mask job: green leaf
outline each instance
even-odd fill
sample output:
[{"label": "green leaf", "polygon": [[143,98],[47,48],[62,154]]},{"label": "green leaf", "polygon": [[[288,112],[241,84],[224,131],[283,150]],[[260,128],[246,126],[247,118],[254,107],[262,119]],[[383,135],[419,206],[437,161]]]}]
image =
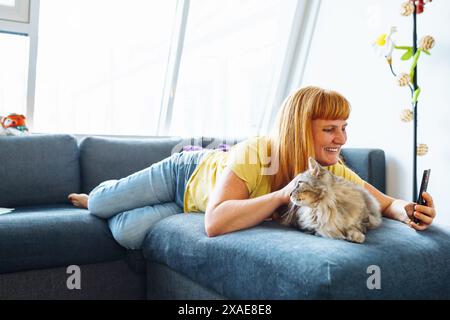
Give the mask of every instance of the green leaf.
[{"label": "green leaf", "polygon": [[410,76],[411,82],[413,82],[414,72],[415,67],[417,66],[418,60],[419,59],[421,50],[417,50],[414,56],[412,65],[410,71]]},{"label": "green leaf", "polygon": [[413,63],[411,67],[413,70],[416,67],[418,60],[419,59],[421,50],[419,50],[421,49],[417,50],[414,56]]},{"label": "green leaf", "polygon": [[421,89],[419,86],[415,91],[413,95],[412,101],[414,104],[417,103],[419,95],[420,95]]},{"label": "green leaf", "polygon": [[395,49],[408,50],[412,50],[412,47],[408,46],[394,46]]},{"label": "green leaf", "polygon": [[413,52],[412,48],[411,48],[406,51],[408,52],[405,52],[401,58],[401,60],[407,60],[411,58],[413,54]]},{"label": "green leaf", "polygon": [[430,52],[429,52],[425,50],[420,50],[423,52],[428,55],[431,55]]}]

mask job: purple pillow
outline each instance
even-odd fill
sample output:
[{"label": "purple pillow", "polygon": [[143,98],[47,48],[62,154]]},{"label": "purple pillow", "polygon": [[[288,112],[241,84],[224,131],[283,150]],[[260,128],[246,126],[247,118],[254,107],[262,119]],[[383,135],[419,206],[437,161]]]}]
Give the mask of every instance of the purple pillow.
[{"label": "purple pillow", "polygon": [[[183,151],[187,152],[192,151],[197,151],[202,150],[205,148],[198,146],[192,145],[188,145],[183,147]],[[230,145],[226,144],[220,144],[213,150],[220,150],[224,152],[228,152],[231,147]]]}]

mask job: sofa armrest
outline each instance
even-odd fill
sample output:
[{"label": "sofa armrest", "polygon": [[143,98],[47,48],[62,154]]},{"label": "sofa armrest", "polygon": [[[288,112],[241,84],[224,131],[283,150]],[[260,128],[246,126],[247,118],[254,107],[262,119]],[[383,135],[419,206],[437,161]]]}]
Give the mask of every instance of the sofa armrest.
[{"label": "sofa armrest", "polygon": [[349,168],[356,172],[359,176],[385,194],[385,154],[383,150],[377,149],[349,148],[347,148],[342,150],[342,156],[345,163]]}]

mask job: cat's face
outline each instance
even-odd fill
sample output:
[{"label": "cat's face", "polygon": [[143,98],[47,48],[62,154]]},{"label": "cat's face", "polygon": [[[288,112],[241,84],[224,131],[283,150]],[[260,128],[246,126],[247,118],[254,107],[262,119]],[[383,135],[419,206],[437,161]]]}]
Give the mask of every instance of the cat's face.
[{"label": "cat's face", "polygon": [[300,174],[296,177],[297,181],[294,189],[291,194],[291,202],[299,206],[316,207],[320,200],[324,198],[331,183],[332,176],[330,172],[318,164],[311,156],[308,161],[309,167],[306,171]]}]

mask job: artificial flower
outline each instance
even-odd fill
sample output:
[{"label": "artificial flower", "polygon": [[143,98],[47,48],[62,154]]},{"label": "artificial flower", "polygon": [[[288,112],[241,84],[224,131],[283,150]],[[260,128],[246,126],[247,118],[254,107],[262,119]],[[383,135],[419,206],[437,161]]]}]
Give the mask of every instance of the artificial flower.
[{"label": "artificial flower", "polygon": [[415,2],[416,9],[416,13],[419,14],[423,13],[424,11],[425,4],[426,4],[433,1],[431,0],[410,0],[410,1],[413,5]]},{"label": "artificial flower", "polygon": [[409,84],[411,80],[410,75],[405,73],[402,73],[398,75],[397,80],[398,85],[403,87]]},{"label": "artificial flower", "polygon": [[434,47],[435,41],[433,37],[428,35],[426,36],[425,36],[420,40],[420,44],[419,47],[421,50],[428,51]]},{"label": "artificial flower", "polygon": [[427,145],[428,144],[419,144],[417,147],[417,155],[420,156],[424,156],[428,153],[429,149]]},{"label": "artificial flower", "polygon": [[413,3],[409,1],[408,2],[404,2],[401,6],[401,15],[406,16],[407,16],[411,15],[414,11],[415,8]]},{"label": "artificial flower", "polygon": [[404,109],[401,113],[401,117],[400,117],[403,122],[411,122],[414,118],[413,111],[410,109]]},{"label": "artificial flower", "polygon": [[395,46],[395,44],[393,40],[392,41],[392,36],[397,30],[395,26],[393,26],[390,31],[389,34],[383,34],[378,37],[373,44],[374,49],[376,50],[379,55],[383,55],[389,62],[391,59],[393,50]]}]

